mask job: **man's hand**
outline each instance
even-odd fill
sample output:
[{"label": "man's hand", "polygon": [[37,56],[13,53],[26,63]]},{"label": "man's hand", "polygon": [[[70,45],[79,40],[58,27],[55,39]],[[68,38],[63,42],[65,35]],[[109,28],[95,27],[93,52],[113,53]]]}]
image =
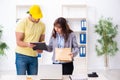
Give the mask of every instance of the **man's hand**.
[{"label": "man's hand", "polygon": [[35,47],[36,45],[29,43],[27,43],[27,46],[31,48]]},{"label": "man's hand", "polygon": [[35,50],[39,53],[43,53],[43,50]]}]

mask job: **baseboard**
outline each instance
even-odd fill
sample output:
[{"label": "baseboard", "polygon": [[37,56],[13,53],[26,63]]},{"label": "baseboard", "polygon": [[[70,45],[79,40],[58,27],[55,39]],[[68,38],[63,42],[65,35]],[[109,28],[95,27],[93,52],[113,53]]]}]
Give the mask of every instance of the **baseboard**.
[{"label": "baseboard", "polygon": [[96,69],[94,70],[99,69],[97,70],[101,69],[99,70],[103,69],[101,70],[112,69],[120,69],[120,66],[112,66],[107,68],[105,67],[88,67],[89,71],[90,70]]},{"label": "baseboard", "polygon": [[16,75],[16,70],[0,70],[0,75]]},{"label": "baseboard", "polygon": [[113,66],[108,67],[111,69],[120,69],[120,65],[115,66],[117,65]]}]

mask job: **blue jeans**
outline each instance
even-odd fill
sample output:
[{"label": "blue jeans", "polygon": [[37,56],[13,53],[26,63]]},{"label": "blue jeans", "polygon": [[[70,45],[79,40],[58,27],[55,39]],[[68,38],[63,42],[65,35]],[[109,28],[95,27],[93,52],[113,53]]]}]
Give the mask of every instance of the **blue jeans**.
[{"label": "blue jeans", "polygon": [[24,55],[17,53],[16,54],[16,65],[17,75],[26,75],[26,73],[29,75],[37,75],[38,71],[38,58],[36,57],[32,57]]}]

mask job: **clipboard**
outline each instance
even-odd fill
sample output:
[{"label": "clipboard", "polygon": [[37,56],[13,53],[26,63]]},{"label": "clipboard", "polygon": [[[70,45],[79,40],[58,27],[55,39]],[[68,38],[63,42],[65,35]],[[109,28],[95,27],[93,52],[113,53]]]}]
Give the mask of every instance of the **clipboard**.
[{"label": "clipboard", "polygon": [[37,46],[33,47],[33,50],[47,50],[47,47],[45,43],[43,42],[32,42],[29,44],[33,44]]}]

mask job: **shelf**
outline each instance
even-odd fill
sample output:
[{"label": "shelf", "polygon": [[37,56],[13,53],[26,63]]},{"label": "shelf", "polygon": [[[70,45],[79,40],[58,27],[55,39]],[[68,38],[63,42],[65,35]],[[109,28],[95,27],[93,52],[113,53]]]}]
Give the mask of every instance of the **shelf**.
[{"label": "shelf", "polygon": [[16,5],[16,22],[21,19],[27,16],[28,16],[27,11],[29,11],[29,9],[31,5]]},{"label": "shelf", "polygon": [[16,8],[28,8],[32,5],[16,5]]},{"label": "shelf", "polygon": [[[67,19],[67,21],[71,29],[75,32],[86,32],[86,30],[81,30],[81,25],[82,25],[81,21],[86,19],[81,18],[83,19],[79,20],[81,19],[76,19],[72,20],[74,19],[71,20],[71,18],[69,19]],[[86,27],[87,27],[87,26],[86,25]]]},{"label": "shelf", "polygon": [[87,6],[85,5],[62,5],[62,16],[66,18],[74,18],[72,19],[77,18],[86,18],[87,14]]},{"label": "shelf", "polygon": [[74,58],[74,61],[78,63],[79,65],[79,60],[82,64],[82,61],[86,62],[87,57],[80,57],[79,54]]},{"label": "shelf", "polygon": [[[65,4],[67,5],[62,5],[62,15],[65,19],[66,18],[67,21],[70,27],[74,32],[76,36],[77,42],[80,50],[78,55],[76,56],[81,59],[81,58],[85,60],[86,60],[87,56],[86,57],[87,51],[87,26],[88,28],[87,23],[87,6],[83,4],[84,5],[71,5],[73,4],[69,5]],[[85,57],[80,57],[83,55],[84,56],[85,53]],[[81,56],[80,55],[81,52]]]},{"label": "shelf", "polygon": [[81,31],[75,31],[74,33],[78,35],[78,34],[82,33],[86,33],[88,31],[83,31],[79,30]]},{"label": "shelf", "polygon": [[74,4],[76,5],[72,4],[64,4],[61,6],[68,7],[87,7],[87,5],[85,4]]},{"label": "shelf", "polygon": [[78,46],[80,47],[81,46],[86,46],[88,44],[81,44],[79,42]]},{"label": "shelf", "polygon": [[68,20],[80,20],[80,21],[84,19],[86,19],[86,17],[80,17],[82,18],[76,17],[78,18],[70,17],[63,17],[66,18]]}]

